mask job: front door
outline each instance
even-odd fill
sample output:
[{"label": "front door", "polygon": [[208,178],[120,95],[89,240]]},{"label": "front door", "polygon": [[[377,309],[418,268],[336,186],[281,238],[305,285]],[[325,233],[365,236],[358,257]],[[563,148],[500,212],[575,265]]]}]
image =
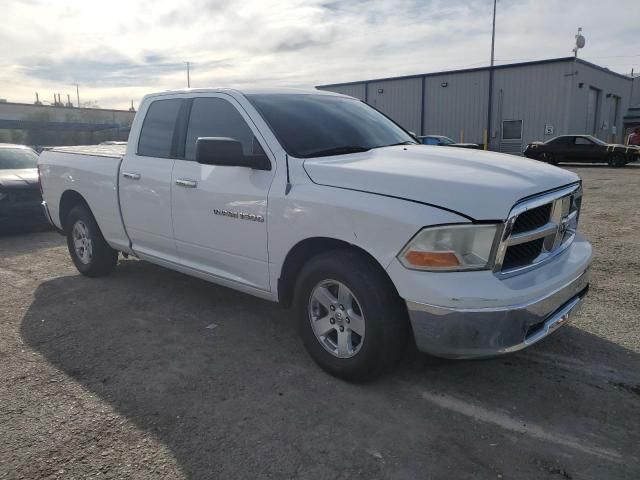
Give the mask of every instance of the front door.
[{"label": "front door", "polygon": [[567,159],[576,162],[592,162],[596,161],[598,152],[597,147],[591,140],[585,137],[576,136],[569,145]]},{"label": "front door", "polygon": [[246,167],[202,165],[195,161],[196,141],[199,137],[226,137],[240,141],[245,155],[264,154],[259,138],[259,134],[246,114],[232,97],[222,94],[212,94],[193,99],[190,109],[183,159],[176,159],[172,179],[172,209],[174,236],[181,263],[191,268],[230,282],[265,291],[270,291],[269,278],[267,240],[267,203],[268,193],[275,170],[254,170]]},{"label": "front door", "polygon": [[172,157],[172,147],[174,130],[183,99],[174,99],[153,100],[146,111],[139,139],[130,139],[137,144],[137,148],[129,148],[120,169],[119,188],[122,216],[134,251],[142,257],[147,256],[170,260],[174,258],[176,250],[171,217],[171,184],[174,161]]}]

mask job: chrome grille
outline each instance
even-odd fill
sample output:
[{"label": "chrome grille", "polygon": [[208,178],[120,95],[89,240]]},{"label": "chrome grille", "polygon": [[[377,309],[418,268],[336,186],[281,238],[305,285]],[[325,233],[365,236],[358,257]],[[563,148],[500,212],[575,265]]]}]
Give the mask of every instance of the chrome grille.
[{"label": "chrome grille", "polygon": [[503,262],[503,270],[525,266],[533,263],[540,254],[543,248],[544,238],[540,238],[535,240],[516,245],[513,245],[507,248]]},{"label": "chrome grille", "polygon": [[549,220],[551,212],[552,203],[546,204],[524,212],[519,215],[515,221],[512,233],[520,233],[538,228],[546,224]]},{"label": "chrome grille", "polygon": [[514,206],[505,224],[502,236],[497,251],[494,271],[502,275],[520,273],[541,263],[551,258],[562,251],[571,244],[577,229],[582,193],[581,184],[576,184],[522,201]]}]

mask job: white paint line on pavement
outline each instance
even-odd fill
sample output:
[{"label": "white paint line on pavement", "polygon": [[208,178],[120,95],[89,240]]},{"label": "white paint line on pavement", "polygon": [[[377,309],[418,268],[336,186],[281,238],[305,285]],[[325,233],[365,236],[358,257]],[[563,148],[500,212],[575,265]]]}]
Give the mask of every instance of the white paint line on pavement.
[{"label": "white paint line on pavement", "polygon": [[442,408],[447,409],[485,423],[492,424],[509,431],[526,435],[545,442],[563,446],[618,463],[622,463],[622,456],[614,451],[586,444],[583,440],[551,432],[538,425],[522,421],[505,414],[489,410],[481,406],[464,401],[447,395],[422,392],[422,398]]}]

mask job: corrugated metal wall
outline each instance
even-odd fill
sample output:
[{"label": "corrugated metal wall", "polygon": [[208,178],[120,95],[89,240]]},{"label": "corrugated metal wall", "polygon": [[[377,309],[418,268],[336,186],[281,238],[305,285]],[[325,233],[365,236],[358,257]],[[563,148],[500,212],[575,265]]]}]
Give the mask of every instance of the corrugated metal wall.
[{"label": "corrugated metal wall", "polygon": [[350,96],[357,98],[363,101],[365,100],[365,85],[366,85],[363,81],[362,83],[345,85],[341,85],[329,88],[323,88],[323,89]]},{"label": "corrugated metal wall", "polygon": [[393,80],[368,82],[368,103],[386,114],[408,130],[419,134],[421,122],[420,119],[421,114],[422,88],[422,79],[419,78]]},{"label": "corrugated metal wall", "polygon": [[[597,113],[598,128],[595,134],[607,141],[623,141],[622,119],[630,104],[631,80],[611,72],[567,59],[563,60],[511,66],[494,70],[491,132],[489,136],[490,149],[520,154],[528,142],[549,139],[558,135],[572,133],[587,133],[587,102],[589,87],[600,89]],[[346,94],[365,100],[364,90],[368,84],[367,101],[388,115],[407,129],[423,135],[430,134],[446,135],[460,142],[462,131],[466,142],[482,143],[486,121],[489,73],[486,69],[434,74],[408,78],[389,79],[321,88]],[[509,140],[503,138],[503,121],[522,121],[522,138]],[[612,128],[614,117],[617,129],[615,135]],[[615,108],[615,98],[619,98],[619,110]]]},{"label": "corrugated metal wall", "polygon": [[640,76],[635,76],[633,79],[633,84],[631,89],[632,91],[631,106],[640,106]]},{"label": "corrugated metal wall", "polygon": [[[495,69],[494,74],[492,118],[490,145],[491,149],[513,153],[520,153],[529,141],[546,140],[560,134],[566,133],[565,113],[568,108],[566,96],[571,78],[565,75],[570,72],[570,65],[564,62],[543,64],[504,69]],[[516,141],[502,139],[502,123],[506,120],[522,120],[522,138],[518,147],[514,149]],[[553,133],[545,135],[545,125],[553,126]]]},{"label": "corrugated metal wall", "polygon": [[[608,142],[624,142],[623,122],[622,118],[631,104],[631,82],[624,78],[610,74],[602,70],[578,62],[575,69],[577,73],[575,77],[569,128],[570,133],[591,133],[587,124],[587,108],[590,89],[596,88],[599,92],[596,110],[596,127],[595,135]],[[616,116],[615,107],[616,98],[619,98],[619,110]]]},{"label": "corrugated metal wall", "polygon": [[452,74],[443,74],[425,77],[425,107],[424,134],[443,135],[450,137],[459,142],[464,131],[464,142],[482,143],[487,113],[487,99],[486,95],[489,75],[486,71]]}]

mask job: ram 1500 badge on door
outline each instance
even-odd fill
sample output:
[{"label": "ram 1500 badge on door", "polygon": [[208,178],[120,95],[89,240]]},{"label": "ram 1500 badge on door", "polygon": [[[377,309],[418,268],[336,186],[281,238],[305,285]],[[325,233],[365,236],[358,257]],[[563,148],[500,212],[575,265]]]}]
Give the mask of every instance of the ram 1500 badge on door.
[{"label": "ram 1500 badge on door", "polygon": [[577,231],[582,194],[580,179],[572,173],[538,162],[494,153],[418,145],[410,134],[368,105],[350,97],[319,91],[197,89],[146,95],[134,120],[126,150],[121,146],[57,148],[43,153],[39,162],[46,212],[54,225],[67,236],[70,256],[80,272],[88,276],[108,275],[116,266],[119,252],[293,307],[302,340],[312,358],[325,370],[343,378],[357,380],[376,375],[393,365],[411,341],[423,352],[450,358],[488,357],[515,351],[534,344],[564,324],[587,294],[592,248]]}]

